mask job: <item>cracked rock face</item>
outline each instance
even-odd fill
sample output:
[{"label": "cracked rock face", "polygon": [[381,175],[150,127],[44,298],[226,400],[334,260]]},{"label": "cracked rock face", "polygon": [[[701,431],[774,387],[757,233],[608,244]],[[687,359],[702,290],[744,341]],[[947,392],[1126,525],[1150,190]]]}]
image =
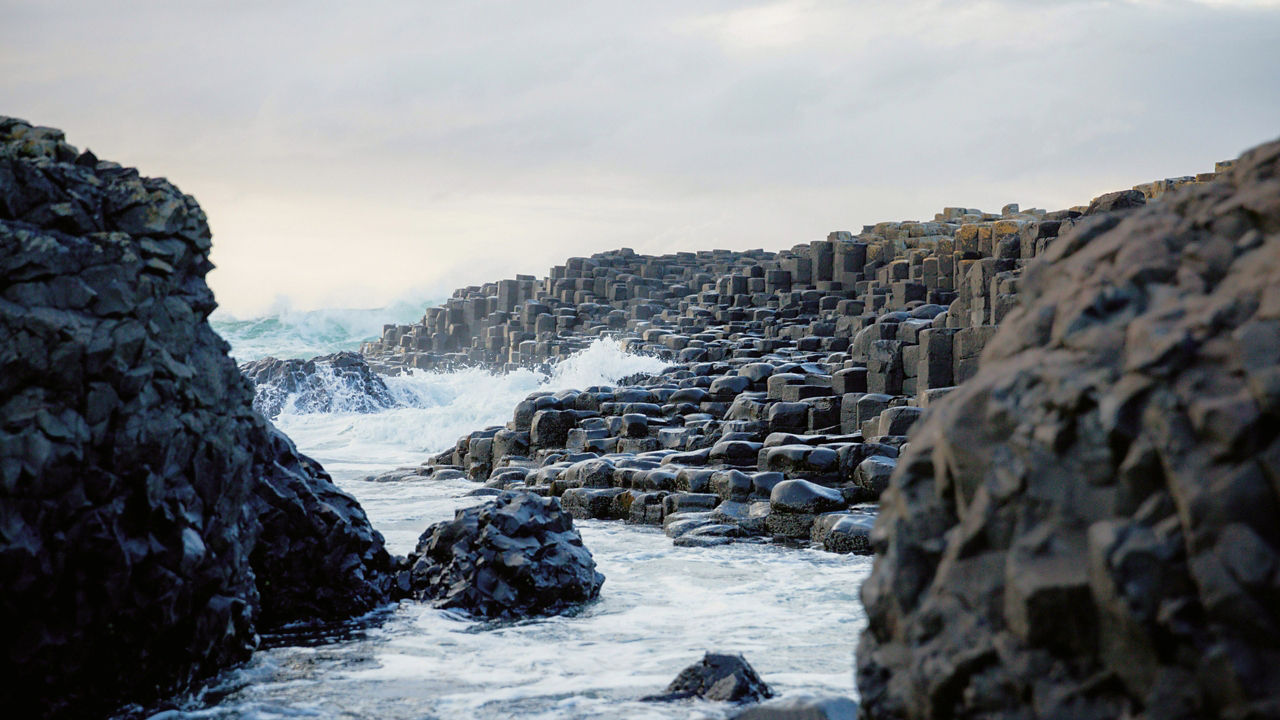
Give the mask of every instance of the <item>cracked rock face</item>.
[{"label": "cracked rock face", "polygon": [[389,557],[358,505],[251,407],[252,392],[206,320],[216,303],[205,282],[211,238],[201,207],[166,180],[149,178],[70,147],[59,131],[0,117],[0,578],[0,617],[12,631],[2,656],[0,704],[20,717],[105,715],[123,702],[145,703],[248,656],[263,624],[343,617],[370,609],[387,597]]},{"label": "cracked rock face", "polygon": [[458,511],[454,520],[435,524],[424,532],[415,551],[408,558],[409,571],[401,577],[401,586],[418,600],[432,600],[439,607],[457,609],[482,618],[511,619],[532,615],[561,613],[598,596],[604,578],[573,525],[571,515],[562,509],[558,500],[528,493],[504,492],[489,503]]},{"label": "cracked rock face", "polygon": [[1027,268],[1022,305],[1009,316],[987,349],[978,375],[939,402],[915,432],[885,494],[873,539],[878,556],[861,594],[870,619],[858,651],[858,682],[867,718],[1114,718],[1273,717],[1280,713],[1280,153],[1279,141],[1248,152],[1223,179],[1166,196],[1156,204],[1093,216],[1051,247],[1045,262]]}]

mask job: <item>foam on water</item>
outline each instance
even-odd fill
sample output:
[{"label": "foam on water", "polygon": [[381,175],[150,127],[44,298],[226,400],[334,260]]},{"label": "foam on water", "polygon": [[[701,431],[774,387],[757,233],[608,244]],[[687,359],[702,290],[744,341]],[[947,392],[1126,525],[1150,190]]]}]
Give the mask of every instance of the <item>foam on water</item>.
[{"label": "foam on water", "polygon": [[[525,369],[499,375],[475,368],[446,372],[418,371],[385,379],[399,406],[379,413],[332,412],[323,414],[300,412],[290,403],[276,421],[279,427],[332,471],[364,465],[393,465],[422,461],[427,454],[447,449],[463,434],[508,421],[516,405],[531,392],[542,390],[550,391],[610,384],[635,373],[660,371],[666,364],[658,359],[624,352],[619,341],[601,338],[583,350],[554,365],[549,375]],[[343,388],[334,387],[335,397],[342,398]]]},{"label": "foam on water", "polygon": [[[217,692],[230,694],[216,705],[174,714],[186,718],[374,717],[383,718],[726,718],[736,709],[720,702],[642,703],[637,698],[660,691],[682,668],[708,651],[741,652],[778,694],[801,692],[853,695],[852,652],[865,618],[855,595],[870,567],[870,558],[758,545],[676,549],[658,529],[603,521],[578,521],[584,541],[607,578],[599,598],[577,614],[493,625],[473,622],[423,604],[404,602],[376,627],[343,642],[317,647],[282,646],[257,653],[247,666],[225,675]],[[345,483],[359,498],[377,527],[386,528],[416,509],[426,511],[417,526],[452,516],[453,508],[481,501],[457,496],[475,485],[462,481],[415,481],[391,484]],[[414,544],[410,532],[387,533],[391,551],[404,552]]]},{"label": "foam on water", "polygon": [[[329,644],[282,642],[256,653],[247,665],[222,673],[208,690],[153,718],[384,718],[388,720],[434,718],[728,718],[735,707],[711,702],[641,703],[637,698],[660,691],[680,670],[708,651],[741,652],[777,693],[810,692],[854,696],[852,652],[865,619],[856,596],[871,559],[753,544],[676,549],[659,529],[592,520],[576,523],[606,579],[599,598],[577,614],[496,625],[476,622],[408,600],[384,613],[374,627],[330,635]],[[485,499],[464,496],[477,485],[463,480],[370,483],[359,478],[399,465],[417,463],[470,431],[507,422],[516,404],[530,392],[613,384],[623,376],[661,370],[662,361],[624,353],[618,343],[603,339],[544,374],[526,370],[497,376],[476,369],[445,373],[419,372],[387,380],[401,407],[370,414],[284,412],[278,422],[303,451],[321,461],[342,487],[357,498],[393,553],[407,553],[425,528]]]}]

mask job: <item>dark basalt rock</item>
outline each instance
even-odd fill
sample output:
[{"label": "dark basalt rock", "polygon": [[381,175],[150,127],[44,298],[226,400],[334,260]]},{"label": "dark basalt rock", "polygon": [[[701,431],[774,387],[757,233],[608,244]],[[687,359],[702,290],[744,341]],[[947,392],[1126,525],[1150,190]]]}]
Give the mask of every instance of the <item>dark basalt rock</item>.
[{"label": "dark basalt rock", "polygon": [[58,131],[0,117],[0,518],[0,619],[11,631],[0,660],[0,705],[13,717],[104,716],[124,702],[145,703],[247,657],[263,624],[338,618],[370,609],[387,597],[389,557],[358,506],[252,408],[252,392],[206,320],[216,303],[206,286],[211,233],[199,205],[171,184],[75,151]]},{"label": "dark basalt rock", "polygon": [[1280,141],[1249,151],[1217,182],[1183,189],[1100,226],[1085,223],[1049,248],[1045,262],[1026,268],[1021,306],[1013,310],[986,350],[978,375],[938,402],[914,434],[881,501],[874,571],[861,590],[869,621],[858,651],[858,682],[866,718],[1179,718],[1280,716],[1280,316]]},{"label": "dark basalt rock", "polygon": [[362,614],[389,600],[391,559],[384,548],[383,537],[371,526],[362,508],[353,497],[339,489],[320,465],[298,451],[284,434],[269,425],[267,437],[254,451],[259,458],[270,463],[264,467],[267,481],[253,484],[253,497],[249,512],[260,527],[251,557],[260,597],[259,625],[269,627],[302,620],[327,621]]},{"label": "dark basalt rock", "polygon": [[408,570],[401,574],[399,585],[417,600],[432,600],[437,607],[457,609],[482,618],[509,619],[531,615],[560,613],[597,597],[604,579],[568,515],[557,499],[518,492],[504,492],[485,505],[459,510],[454,520],[431,525],[420,537],[416,550],[408,557]]},{"label": "dark basalt rock", "polygon": [[663,694],[641,698],[646,701],[670,701],[697,697],[708,700],[745,703],[756,702],[772,697],[773,693],[741,655],[719,654],[707,652],[702,660],[687,667],[669,684]]},{"label": "dark basalt rock", "polygon": [[266,358],[241,364],[240,370],[255,386],[254,408],[270,418],[276,418],[287,406],[297,412],[310,413],[345,412],[370,413],[394,407],[397,403],[382,378],[373,372],[360,354],[353,352],[340,352],[307,360]]}]

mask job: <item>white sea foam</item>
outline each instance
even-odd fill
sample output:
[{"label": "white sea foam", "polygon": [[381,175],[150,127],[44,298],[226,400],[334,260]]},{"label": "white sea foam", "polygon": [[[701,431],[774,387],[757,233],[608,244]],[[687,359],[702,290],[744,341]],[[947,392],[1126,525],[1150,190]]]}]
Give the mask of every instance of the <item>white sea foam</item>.
[{"label": "white sea foam", "polygon": [[505,424],[518,402],[536,390],[554,391],[612,384],[621,378],[641,372],[659,372],[666,364],[657,358],[626,353],[618,341],[600,338],[583,350],[554,365],[549,375],[525,369],[498,375],[477,368],[445,372],[417,371],[385,380],[400,406],[368,415],[352,412],[302,413],[289,402],[276,424],[332,471],[367,465],[391,465],[422,461],[425,455],[448,448],[463,434],[489,426]]}]

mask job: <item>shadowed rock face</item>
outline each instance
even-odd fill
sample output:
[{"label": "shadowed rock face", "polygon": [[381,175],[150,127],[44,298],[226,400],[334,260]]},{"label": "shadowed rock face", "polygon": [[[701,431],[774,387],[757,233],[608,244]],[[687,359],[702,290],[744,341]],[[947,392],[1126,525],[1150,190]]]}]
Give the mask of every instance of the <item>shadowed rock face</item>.
[{"label": "shadowed rock face", "polygon": [[543,498],[532,494],[504,492],[489,503],[457,511],[455,519],[430,526],[422,535],[415,551],[408,559],[409,570],[402,576],[401,586],[418,600],[433,600],[438,607],[458,609],[482,618],[503,619],[561,612],[598,596],[603,580],[570,517],[555,498]]},{"label": "shadowed rock face", "polygon": [[254,408],[268,417],[276,418],[288,405],[299,412],[324,413],[337,411],[369,413],[394,407],[396,403],[384,381],[371,370],[361,355],[347,351],[305,360],[268,358],[241,364],[239,369],[255,386]]},{"label": "shadowed rock face", "polygon": [[76,151],[58,131],[0,117],[0,579],[0,618],[11,634],[4,645],[0,705],[16,716],[89,716],[105,714],[122,702],[145,702],[248,656],[259,624],[343,617],[370,609],[386,597],[388,557],[360,508],[251,407],[252,391],[205,320],[216,304],[205,283],[211,234],[198,203],[170,184]]},{"label": "shadowed rock face", "polygon": [[1147,207],[1093,217],[1051,246],[1045,262],[1027,268],[1022,300],[987,348],[978,375],[939,402],[914,433],[886,492],[873,538],[878,558],[861,594],[870,619],[858,651],[858,680],[865,716],[872,718],[1111,718],[1274,717],[1280,714],[1280,235],[1280,146],[1279,141],[1251,151],[1220,181],[1177,192]]}]

